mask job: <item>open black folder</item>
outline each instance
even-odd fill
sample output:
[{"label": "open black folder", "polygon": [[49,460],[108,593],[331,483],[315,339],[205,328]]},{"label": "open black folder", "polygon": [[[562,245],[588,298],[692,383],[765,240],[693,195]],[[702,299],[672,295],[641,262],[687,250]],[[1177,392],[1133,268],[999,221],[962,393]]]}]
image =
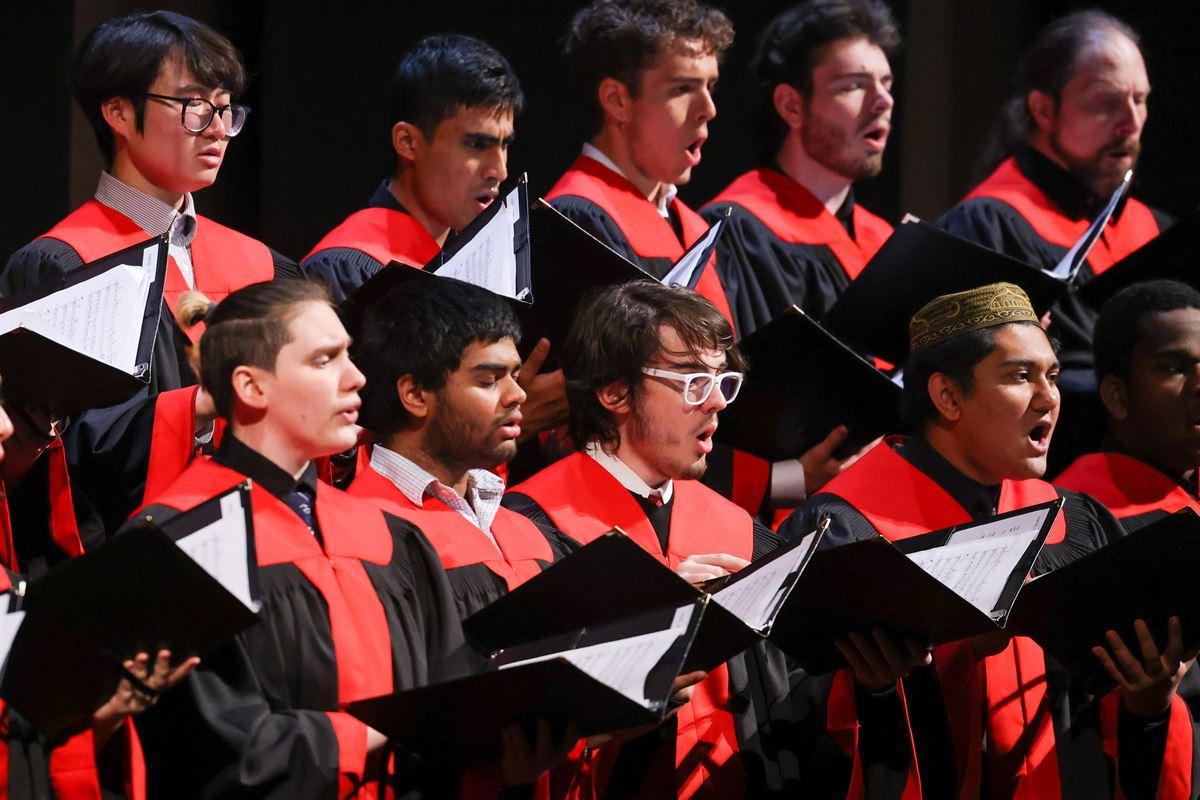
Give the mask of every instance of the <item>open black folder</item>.
[{"label": "open black folder", "polygon": [[0,305],[0,369],[7,403],[33,404],[56,419],[73,416],[85,410],[119,403],[149,383],[169,251],[165,235],[120,251],[33,287],[29,292],[7,298]]},{"label": "open black folder", "polygon": [[26,587],[21,608],[26,614],[11,647],[0,686],[0,695],[50,738],[81,724],[116,690],[123,661],[142,651],[153,655],[161,648],[171,649],[173,660],[181,660],[237,633],[257,621],[259,591],[248,487],[240,486],[160,524],[144,520],[84,555],[61,564]]},{"label": "open black folder", "polygon": [[826,672],[844,663],[833,644],[834,638],[878,627],[934,645],[1003,629],[1035,560],[1062,507],[1062,498],[1050,502],[894,542],[877,537],[818,551],[793,594],[793,601],[777,621],[776,644],[811,672]]},{"label": "open black folder", "polygon": [[492,669],[451,681],[351,703],[347,711],[399,743],[429,757],[461,763],[498,752],[503,729],[514,722],[529,729],[542,718],[558,733],[574,722],[580,736],[592,736],[661,721],[669,710],[674,680],[679,676],[707,609],[703,599],[675,607],[665,607],[605,625],[591,626],[491,654]]},{"label": "open black folder", "polygon": [[1200,208],[1192,211],[1169,228],[1140,247],[1079,288],[1079,296],[1097,311],[1106,300],[1133,283],[1144,281],[1166,279],[1179,281],[1200,288],[1200,273],[1196,265],[1197,254],[1200,250]]},{"label": "open black folder", "polygon": [[898,385],[829,332],[799,308],[794,306],[741,341],[739,345],[750,365],[737,400],[721,413],[716,440],[771,461],[797,457],[825,438],[833,428],[844,423],[850,430],[837,455],[845,458],[879,436],[906,432],[899,412],[902,389]]},{"label": "open black folder", "polygon": [[1009,627],[1032,638],[1063,664],[1074,667],[1084,665],[1094,672],[1100,669],[1090,651],[1093,646],[1103,644],[1106,630],[1116,630],[1136,654],[1137,642],[1132,622],[1139,618],[1145,621],[1161,650],[1166,646],[1168,617],[1179,616],[1186,646],[1200,644],[1200,593],[1195,590],[1196,565],[1200,563],[1200,518],[1191,509],[1183,509],[1027,584],[1010,619]]},{"label": "open black folder", "polygon": [[[792,590],[811,559],[825,530],[821,528],[784,546],[736,574],[705,586],[704,592],[682,579],[618,530],[611,531],[562,560],[464,621],[463,628],[469,642],[485,653],[592,625],[605,624],[655,608],[667,607],[712,598],[683,671],[708,670],[724,662],[760,640],[773,639],[778,631],[777,619],[791,603]],[[619,576],[621,591],[613,591],[614,576]]]}]

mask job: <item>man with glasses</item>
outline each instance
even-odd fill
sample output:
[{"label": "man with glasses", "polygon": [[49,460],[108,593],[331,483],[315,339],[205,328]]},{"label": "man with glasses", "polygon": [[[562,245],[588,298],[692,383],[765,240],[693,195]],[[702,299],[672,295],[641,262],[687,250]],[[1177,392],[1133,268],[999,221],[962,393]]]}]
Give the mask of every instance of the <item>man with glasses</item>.
[{"label": "man with glasses", "polygon": [[[76,53],[71,82],[76,100],[92,126],[107,163],[94,197],[13,256],[0,274],[0,295],[9,296],[67,274],[85,264],[165,232],[170,234],[170,256],[163,295],[164,307],[154,351],[149,398],[144,392],[120,406],[89,411],[73,421],[63,437],[77,507],[98,514],[100,525],[79,525],[85,547],[96,529],[114,529],[142,501],[142,486],[151,457],[151,429],[193,411],[193,392],[167,393],[197,383],[186,354],[200,328],[184,333],[172,320],[182,294],[194,289],[216,302],[241,285],[299,273],[295,264],[262,243],[196,213],[191,193],[214,183],[230,140],[242,131],[249,110],[235,102],[245,85],[245,68],[236,49],[224,36],[198,21],[176,13],[159,11],[116,18],[101,23],[87,36]],[[64,467],[48,480],[46,458],[40,458],[13,504],[13,518],[44,521],[50,517],[46,491],[28,488],[30,480],[56,487],[50,505],[57,520],[72,504]],[[54,442],[49,420],[36,409],[8,409],[34,451]]]}]

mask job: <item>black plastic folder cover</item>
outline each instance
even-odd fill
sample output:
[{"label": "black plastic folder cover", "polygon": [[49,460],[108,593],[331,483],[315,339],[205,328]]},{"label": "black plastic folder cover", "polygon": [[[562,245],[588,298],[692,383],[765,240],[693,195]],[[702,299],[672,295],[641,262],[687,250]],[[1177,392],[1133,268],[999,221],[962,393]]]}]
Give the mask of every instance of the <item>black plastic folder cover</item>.
[{"label": "black plastic folder cover", "polygon": [[775,644],[812,672],[824,672],[844,664],[832,641],[851,632],[878,627],[934,645],[1006,628],[1006,621],[1062,505],[1063,499],[891,543],[879,536],[817,552],[793,594],[793,599],[777,620]]},{"label": "black plastic folder cover", "polygon": [[59,565],[26,587],[22,608],[26,615],[8,653],[0,694],[47,736],[55,736],[83,722],[116,690],[123,661],[142,651],[152,655],[162,648],[170,649],[174,660],[185,658],[238,633],[255,622],[259,592],[248,488],[243,485],[160,524],[143,524],[120,534],[90,552]]},{"label": "black plastic folder cover", "polygon": [[557,732],[574,723],[580,736],[591,736],[661,721],[669,710],[672,691],[706,611],[704,601],[696,600],[678,607],[660,609],[601,626],[590,627],[492,654],[490,670],[451,681],[352,703],[347,711],[392,739],[420,753],[463,763],[498,751],[502,732],[510,723],[528,727],[544,718]]},{"label": "black plastic folder cover", "polygon": [[[475,647],[486,653],[593,625],[605,624],[656,608],[669,607],[710,598],[704,619],[683,671],[709,670],[765,638],[774,638],[778,625],[777,619],[791,601],[793,589],[817,547],[824,528],[785,545],[735,575],[697,590],[617,530],[610,532],[562,560],[464,621],[464,632]],[[619,576],[621,589],[614,592],[614,576]]]},{"label": "black plastic folder cover", "polygon": [[824,439],[838,425],[845,424],[850,431],[838,454],[846,457],[881,435],[906,432],[899,411],[902,388],[795,306],[751,334],[739,344],[750,365],[737,401],[721,412],[716,438],[724,443],[771,461],[796,457]]},{"label": "black plastic folder cover", "polygon": [[1200,248],[1200,210],[1198,208],[1078,289],[1080,296],[1094,308],[1099,309],[1104,302],[1119,291],[1136,282],[1165,279],[1180,281],[1195,287],[1200,287],[1200,270],[1195,262]]},{"label": "black plastic folder cover", "polygon": [[153,349],[157,333],[168,253],[165,237],[155,237],[37,285],[28,292],[5,299],[0,308],[0,374],[4,381],[4,393],[10,402],[33,404],[58,420],[84,411],[121,402],[149,383]]}]

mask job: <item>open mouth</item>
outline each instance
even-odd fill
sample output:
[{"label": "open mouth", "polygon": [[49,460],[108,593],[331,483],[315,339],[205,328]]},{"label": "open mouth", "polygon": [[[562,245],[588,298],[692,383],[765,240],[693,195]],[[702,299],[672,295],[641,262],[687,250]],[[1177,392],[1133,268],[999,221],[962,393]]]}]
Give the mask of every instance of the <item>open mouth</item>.
[{"label": "open mouth", "polygon": [[1037,425],[1030,430],[1028,434],[1028,439],[1035,448],[1043,452],[1048,449],[1053,427],[1051,423],[1045,422]]},{"label": "open mouth", "polygon": [[701,150],[706,138],[702,137],[695,140],[685,148],[685,152],[694,167],[701,159]]},{"label": "open mouth", "polygon": [[710,452],[713,448],[714,443],[713,438],[716,429],[715,425],[704,429],[695,437],[702,451],[706,454]]}]

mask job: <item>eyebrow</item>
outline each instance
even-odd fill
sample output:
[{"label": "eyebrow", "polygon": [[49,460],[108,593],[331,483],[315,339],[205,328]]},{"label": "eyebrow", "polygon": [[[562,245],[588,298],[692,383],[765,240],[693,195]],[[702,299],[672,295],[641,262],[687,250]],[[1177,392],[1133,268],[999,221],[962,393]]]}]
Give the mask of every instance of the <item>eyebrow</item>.
[{"label": "eyebrow", "polygon": [[1173,357],[1177,358],[1181,358],[1189,360],[1200,360],[1195,354],[1185,347],[1174,347],[1159,351],[1151,355],[1151,358]]},{"label": "eyebrow", "polygon": [[713,366],[697,361],[688,361],[682,362],[666,361],[667,365],[671,367],[684,368],[688,368],[700,371],[714,370],[718,372],[724,370],[727,366],[727,362],[723,360],[719,365]]},{"label": "eyebrow", "polygon": [[[873,73],[862,71],[841,73],[834,76],[833,80],[853,79],[860,78],[874,80],[875,76]],[[879,76],[881,80],[892,79],[894,74],[890,71]]]},{"label": "eyebrow", "polygon": [[470,140],[476,142],[492,145],[500,144],[502,142],[506,145],[511,144],[515,138],[515,134],[510,134],[502,139],[494,135],[481,132],[468,132],[464,134],[464,139]]},{"label": "eyebrow", "polygon": [[178,93],[196,94],[197,95],[213,93],[228,93],[229,90],[221,87],[206,87],[195,84],[190,84],[174,90]]},{"label": "eyebrow", "polygon": [[[1037,368],[1039,363],[1031,359],[1012,359],[1001,362],[1000,367],[1016,367]],[[1052,369],[1056,369],[1060,367],[1059,361],[1055,360],[1052,364],[1047,367],[1047,371]]]},{"label": "eyebrow", "polygon": [[504,372],[519,369],[522,363],[518,361],[514,363],[508,364],[497,362],[489,362],[472,365],[469,369],[472,371],[485,372]]}]

